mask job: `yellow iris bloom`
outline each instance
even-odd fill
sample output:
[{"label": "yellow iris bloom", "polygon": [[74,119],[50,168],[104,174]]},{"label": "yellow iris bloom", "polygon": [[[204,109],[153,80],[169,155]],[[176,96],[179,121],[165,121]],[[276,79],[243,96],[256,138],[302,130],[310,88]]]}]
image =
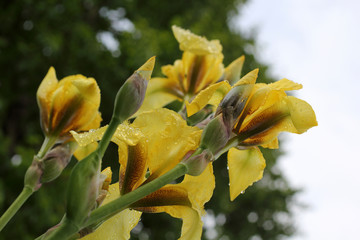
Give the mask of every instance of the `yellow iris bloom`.
[{"label": "yellow iris bloom", "polygon": [[[119,182],[110,186],[108,195],[104,202],[105,204],[115,198],[132,191],[142,185],[160,176],[178,164],[188,152],[194,150],[198,147],[202,131],[195,127],[187,126],[186,122],[175,112],[165,109],[159,109],[140,114],[131,125],[127,124],[120,125],[112,139],[119,147],[119,158],[120,166]],[[204,212],[204,204],[211,198],[215,185],[215,181],[212,171],[212,165],[210,164],[200,176],[195,177],[187,175],[181,183],[167,185],[135,203],[128,209],[116,215],[101,225],[98,230],[83,239],[89,240],[104,239],[128,239],[132,228],[136,226],[142,212],[148,212],[152,213],[165,212],[172,216],[183,220],[182,231],[180,239],[201,239],[202,225],[201,216]],[[83,134],[73,134],[78,143],[82,146],[102,138],[105,128]],[[145,177],[147,170],[150,174],[148,178]]]},{"label": "yellow iris bloom", "polygon": [[173,65],[167,65],[162,67],[162,71],[166,78],[153,78],[149,83],[144,102],[138,113],[138,114],[148,110],[160,108],[173,101],[178,100],[182,102],[190,100],[202,90],[221,79],[224,74],[222,47],[218,40],[212,40],[210,41],[203,37],[197,36],[189,31],[173,25],[172,29],[176,39],[179,43],[181,51],[184,51],[181,60],[176,60]]},{"label": "yellow iris bloom", "polygon": [[59,81],[56,76],[55,69],[51,67],[39,87],[37,93],[37,101],[40,109],[41,123],[42,128],[46,136],[57,136],[64,137],[68,136],[70,130],[81,131],[85,131],[99,127],[101,120],[101,116],[98,110],[100,103],[100,90],[94,78],[87,78],[81,75],[74,75],[66,77]]},{"label": "yellow iris bloom", "polygon": [[[262,178],[265,165],[265,161],[258,146],[273,149],[278,148],[278,138],[279,133],[285,131],[299,134],[303,133],[313,126],[317,126],[316,116],[311,106],[306,102],[300,99],[287,95],[285,91],[302,89],[302,85],[285,79],[269,84],[259,83],[255,84],[258,74],[257,69],[243,76],[233,87],[226,81],[220,82],[209,87],[200,93],[187,108],[188,115],[192,115],[209,103],[219,105],[222,96],[229,92],[236,87],[240,87],[239,96],[227,96],[230,102],[234,103],[234,99],[239,99],[235,107],[236,116],[233,120],[233,135],[241,139],[241,143],[235,148],[230,149],[228,153],[228,160],[230,187],[230,198],[233,200],[250,185]],[[226,111],[219,107],[217,112]]]}]

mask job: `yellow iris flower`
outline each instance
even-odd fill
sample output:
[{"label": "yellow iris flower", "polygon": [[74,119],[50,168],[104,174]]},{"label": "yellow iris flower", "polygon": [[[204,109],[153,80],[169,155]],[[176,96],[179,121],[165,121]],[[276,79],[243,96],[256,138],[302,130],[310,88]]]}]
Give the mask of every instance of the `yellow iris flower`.
[{"label": "yellow iris flower", "polygon": [[100,90],[94,78],[87,78],[81,75],[74,75],[66,77],[59,81],[56,76],[55,69],[51,67],[39,87],[37,93],[37,101],[40,109],[41,123],[42,128],[46,136],[57,136],[64,137],[68,136],[70,130],[81,131],[85,131],[99,127],[101,120],[101,116],[98,110],[100,103]]},{"label": "yellow iris flower", "polygon": [[221,79],[224,74],[222,47],[218,40],[212,40],[210,41],[203,37],[197,36],[189,31],[173,25],[172,29],[175,37],[179,43],[181,51],[184,51],[181,60],[176,60],[173,65],[167,65],[162,67],[162,71],[166,78],[153,78],[149,83],[144,102],[138,113],[153,109],[161,108],[175,100],[178,100],[182,102],[190,100],[202,90]]},{"label": "yellow iris flower", "polygon": [[[215,84],[202,91],[187,108],[188,115],[194,114],[210,102],[216,105],[220,104],[216,114],[223,113],[232,108],[235,116],[230,125],[233,129],[233,135],[242,140],[236,148],[231,148],[228,153],[228,162],[230,186],[230,198],[233,200],[250,185],[262,178],[265,165],[265,160],[258,146],[273,149],[278,148],[278,138],[279,133],[285,131],[299,134],[303,133],[313,126],[317,126],[316,116],[311,106],[306,102],[300,99],[287,95],[285,91],[302,89],[302,85],[293,82],[287,79],[282,79],[271,84],[255,83],[258,75],[257,69],[243,76],[233,87],[225,81]],[[220,103],[221,97],[226,93],[230,94],[225,97],[232,106],[226,106],[224,101]],[[237,92],[229,92],[237,88]]]},{"label": "yellow iris flower", "polygon": [[[201,137],[201,130],[195,127],[187,126],[186,122],[175,112],[165,109],[160,109],[140,114],[131,125],[123,124],[119,126],[112,140],[119,146],[119,158],[120,166],[119,182],[110,186],[109,194],[105,200],[104,204],[121,195],[132,191],[142,185],[155,179],[171,169],[180,162],[187,153],[197,148]],[[202,225],[201,216],[204,212],[204,204],[211,198],[215,185],[215,181],[212,171],[212,167],[210,163],[205,171],[198,177],[186,175],[183,181],[177,184],[169,184],[133,204],[130,209],[121,212],[105,222],[93,233],[85,237],[86,240],[109,239],[128,239],[132,228],[136,226],[142,212],[148,212],[152,213],[165,212],[172,216],[183,220],[182,231],[180,239],[201,239]],[[73,133],[74,137],[82,147],[101,138],[106,128],[102,128],[85,134]],[[149,177],[144,177],[149,170]]]}]

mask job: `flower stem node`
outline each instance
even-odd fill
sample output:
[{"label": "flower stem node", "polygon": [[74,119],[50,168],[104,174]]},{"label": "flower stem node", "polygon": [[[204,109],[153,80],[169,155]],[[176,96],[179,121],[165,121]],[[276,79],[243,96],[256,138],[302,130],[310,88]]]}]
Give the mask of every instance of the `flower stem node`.
[{"label": "flower stem node", "polygon": [[59,81],[56,76],[55,69],[51,67],[39,87],[37,93],[37,101],[40,109],[41,125],[44,132],[45,136],[65,139],[69,137],[69,130],[80,131],[86,131],[98,127],[102,118],[98,110],[100,103],[100,90],[94,78],[87,78],[79,74],[66,77]]},{"label": "flower stem node", "polygon": [[34,158],[31,165],[27,170],[25,174],[24,181],[24,186],[29,188],[34,192],[38,190],[41,186],[42,185],[41,181],[41,177],[43,173],[43,171],[42,162],[37,159],[37,157],[34,157]]},{"label": "flower stem node", "polygon": [[[210,162],[214,161],[214,156],[210,150],[206,149],[199,149],[193,154],[189,156],[191,157],[185,158],[185,159],[181,162],[187,166],[188,170],[187,174],[194,176],[199,176],[206,168]],[[199,152],[198,154],[196,153]]]},{"label": "flower stem node", "polygon": [[116,96],[114,110],[114,117],[120,119],[120,121],[124,121],[133,115],[141,106],[143,102],[148,82],[150,80],[152,72],[154,67],[155,61],[155,57],[152,57],[143,65],[130,76],[119,90]]}]

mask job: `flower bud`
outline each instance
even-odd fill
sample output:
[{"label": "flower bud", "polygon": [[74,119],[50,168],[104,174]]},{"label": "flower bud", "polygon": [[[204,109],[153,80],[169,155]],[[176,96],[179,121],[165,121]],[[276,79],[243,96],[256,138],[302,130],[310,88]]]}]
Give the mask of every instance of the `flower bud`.
[{"label": "flower bud", "polygon": [[71,144],[65,144],[57,146],[55,148],[48,152],[42,160],[43,164],[43,173],[41,177],[41,182],[44,183],[49,182],[55,179],[62,173],[63,169],[67,166],[71,159],[72,155],[72,151],[70,145]]},{"label": "flower bud", "polygon": [[239,117],[241,114],[252,91],[253,87],[254,86],[249,84],[246,84],[242,85],[234,86],[227,94],[221,102],[218,107],[215,115],[217,115],[221,113],[223,114],[224,118],[228,120],[227,124],[233,128],[236,123],[236,121]]},{"label": "flower bud", "polygon": [[208,149],[211,153],[215,155],[217,153],[225,146],[229,139],[231,132],[232,129],[227,125],[228,120],[223,118],[225,117],[221,114],[219,114],[209,122],[207,126],[204,129],[202,135],[200,144],[200,148],[204,149]]},{"label": "flower bud", "polygon": [[119,90],[116,96],[114,110],[114,116],[118,118],[122,121],[124,121],[133,115],[141,106],[143,102],[148,82],[149,81],[154,67],[155,61],[155,57],[152,57],[143,65],[130,76]]},{"label": "flower bud", "polygon": [[89,130],[93,128],[97,128],[100,124],[101,118],[100,114],[98,110],[100,103],[100,90],[94,78],[87,78],[81,75],[77,75],[69,76],[59,81],[57,79],[54,68],[51,67],[39,87],[37,94],[37,101],[40,109],[41,123],[42,128],[46,136],[64,137],[70,130],[79,131]]},{"label": "flower bud", "polygon": [[205,170],[207,166],[210,162],[214,161],[214,157],[210,150],[206,149],[205,149],[199,154],[191,155],[183,160],[182,159],[182,163],[186,165],[188,169],[187,175],[188,174],[194,176],[198,176]]}]

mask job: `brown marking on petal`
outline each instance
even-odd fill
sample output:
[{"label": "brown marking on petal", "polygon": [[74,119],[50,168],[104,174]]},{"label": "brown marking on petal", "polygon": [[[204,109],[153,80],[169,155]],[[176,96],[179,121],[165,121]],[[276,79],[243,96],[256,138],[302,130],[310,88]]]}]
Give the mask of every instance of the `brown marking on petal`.
[{"label": "brown marking on petal", "polygon": [[202,66],[203,56],[199,56],[195,55],[192,58],[191,63],[188,69],[187,76],[187,92],[191,94],[194,93],[195,89],[195,87],[198,81],[202,81],[201,80],[202,75],[203,77],[204,71],[201,66]]},{"label": "brown marking on petal", "polygon": [[51,114],[52,118],[51,119],[52,127],[51,131],[52,131],[57,134],[58,132],[60,136],[67,135],[68,135],[70,130],[78,130],[77,122],[78,120],[77,119],[84,117],[78,110],[79,109],[80,109],[83,104],[83,98],[78,96],[64,103],[63,107],[57,111],[56,110],[52,112],[54,114]]},{"label": "brown marking on petal", "polygon": [[142,199],[132,204],[131,207],[137,209],[137,208],[141,208],[146,211],[156,212],[156,208],[153,207],[155,207],[175,205],[190,206],[191,206],[191,203],[188,197],[188,193],[187,192],[184,188],[177,186],[172,185],[168,185],[154,192]]},{"label": "brown marking on petal", "polygon": [[252,138],[256,135],[260,138],[262,138],[267,135],[269,131],[273,128],[274,128],[282,122],[282,120],[289,116],[289,112],[280,111],[278,107],[278,104],[275,105],[265,110],[260,113],[248,122],[240,131],[240,133],[236,133],[244,138]]},{"label": "brown marking on petal", "polygon": [[122,183],[120,186],[121,195],[125,194],[133,190],[143,182],[146,173],[147,167],[147,156],[146,147],[142,140],[137,145],[133,146],[128,146],[128,157],[125,174],[123,178],[121,179]]},{"label": "brown marking on petal", "polygon": [[204,56],[201,63],[201,67],[200,72],[197,79],[194,92],[196,93],[196,94],[210,85],[216,82],[222,77],[223,73],[222,57],[211,55],[206,55],[208,56]]}]

